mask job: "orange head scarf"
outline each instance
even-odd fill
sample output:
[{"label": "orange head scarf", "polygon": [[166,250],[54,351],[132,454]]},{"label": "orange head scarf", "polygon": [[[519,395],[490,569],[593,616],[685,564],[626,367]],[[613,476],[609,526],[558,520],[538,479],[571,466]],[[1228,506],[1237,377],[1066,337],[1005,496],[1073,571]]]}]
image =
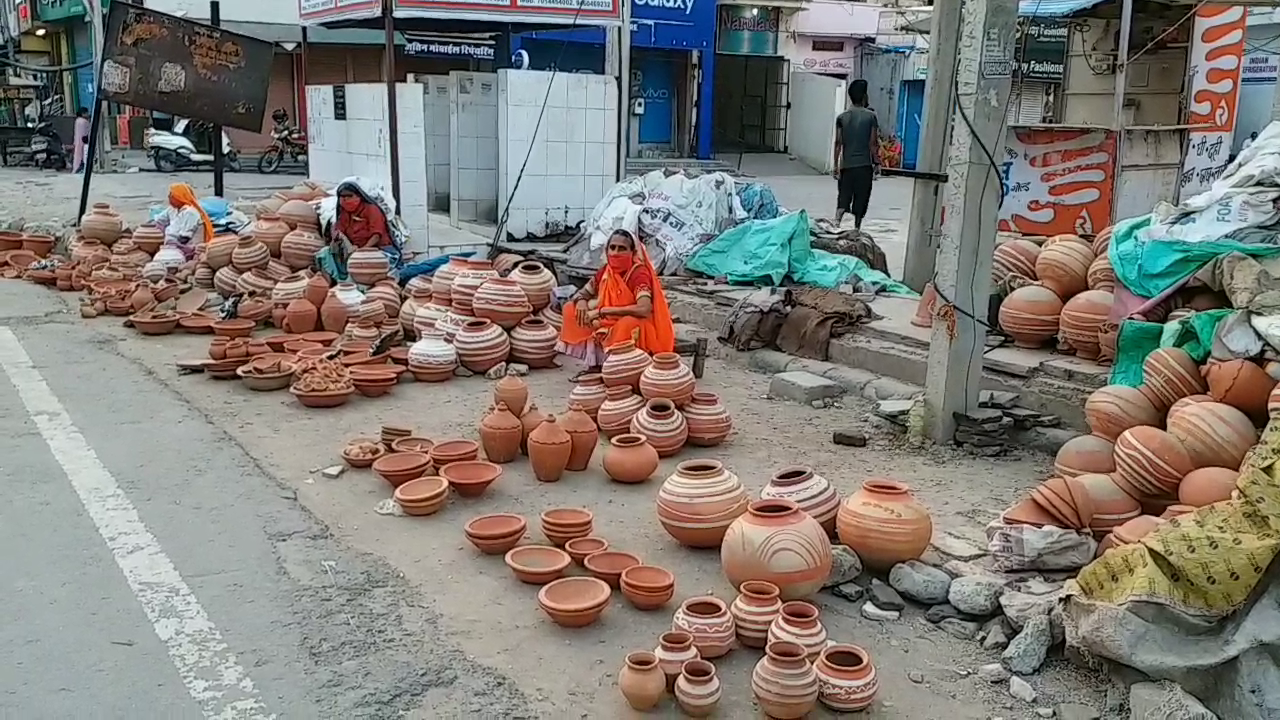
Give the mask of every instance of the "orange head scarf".
[{"label": "orange head scarf", "polygon": [[214,230],[211,220],[198,201],[194,189],[187,183],[176,183],[169,186],[168,197],[169,204],[175,208],[193,207],[199,214],[203,222],[204,228],[204,242],[209,243],[214,238]]}]

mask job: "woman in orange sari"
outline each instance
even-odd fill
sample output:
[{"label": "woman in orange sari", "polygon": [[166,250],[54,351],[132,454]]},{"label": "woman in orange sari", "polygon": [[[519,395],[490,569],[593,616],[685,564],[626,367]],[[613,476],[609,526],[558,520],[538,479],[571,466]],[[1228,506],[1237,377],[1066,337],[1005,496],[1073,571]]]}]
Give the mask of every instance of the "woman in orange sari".
[{"label": "woman in orange sari", "polygon": [[558,351],[584,361],[590,373],[598,371],[608,349],[619,342],[633,340],[637,347],[651,354],[673,351],[675,338],[673,324],[664,294],[644,247],[627,230],[616,230],[608,240],[605,253],[606,263],[587,284],[566,303],[562,311],[563,323]]}]

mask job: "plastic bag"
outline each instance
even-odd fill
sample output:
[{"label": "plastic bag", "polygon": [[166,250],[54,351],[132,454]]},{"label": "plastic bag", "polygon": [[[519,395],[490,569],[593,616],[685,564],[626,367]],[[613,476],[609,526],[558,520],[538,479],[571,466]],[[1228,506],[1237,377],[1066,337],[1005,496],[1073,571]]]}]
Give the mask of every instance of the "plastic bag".
[{"label": "plastic bag", "polygon": [[1097,542],[1086,532],[1048,526],[1040,527],[1017,524],[1006,524],[998,519],[987,526],[988,549],[992,556],[995,570],[1003,572],[1034,570],[1046,571],[1079,569],[1093,561],[1097,550]]}]

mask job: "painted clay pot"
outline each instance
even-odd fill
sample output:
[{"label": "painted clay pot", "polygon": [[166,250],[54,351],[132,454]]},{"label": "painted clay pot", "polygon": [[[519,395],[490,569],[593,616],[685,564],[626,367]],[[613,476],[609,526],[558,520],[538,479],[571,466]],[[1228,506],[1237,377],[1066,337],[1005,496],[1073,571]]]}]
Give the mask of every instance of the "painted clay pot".
[{"label": "painted clay pot", "polygon": [[480,422],[479,433],[486,458],[491,462],[501,464],[512,462],[519,456],[522,437],[522,428],[519,419],[509,410],[509,406],[504,402],[499,401],[496,405]]},{"label": "painted clay pot", "polygon": [[205,245],[204,261],[216,271],[230,265],[233,252],[237,246],[239,238],[234,235],[217,235]]},{"label": "painted clay pot", "polygon": [[164,241],[164,231],[153,223],[148,222],[136,227],[130,237],[135,246],[154,257],[161,248]]},{"label": "painted clay pot", "polygon": [[451,301],[451,291],[452,285],[458,273],[467,267],[465,258],[457,257],[451,257],[447,263],[436,271],[432,277],[432,297],[438,301],[448,305]]},{"label": "painted clay pot", "polygon": [[464,268],[457,275],[452,283],[450,296],[453,310],[457,312],[469,315],[474,315],[473,304],[474,296],[482,284],[488,279],[498,277],[489,260],[467,260]]},{"label": "painted clay pot", "polygon": [[450,380],[458,364],[456,349],[445,340],[443,334],[436,331],[429,331],[422,334],[419,339],[410,347],[408,357],[408,368],[417,380],[427,382],[440,382]]},{"label": "painted clay pot", "polygon": [[1097,233],[1091,243],[1091,248],[1097,257],[1107,254],[1112,236],[1112,227],[1108,226]]},{"label": "painted clay pot", "polygon": [[529,458],[536,478],[541,482],[557,482],[562,476],[572,455],[572,439],[568,433],[558,425],[554,416],[547,416],[537,428],[530,433],[527,442]]},{"label": "painted clay pot", "polygon": [[602,376],[597,373],[584,373],[579,376],[569,397],[570,403],[576,403],[581,406],[584,411],[595,420],[599,409],[606,399],[607,395]]},{"label": "painted clay pot", "polygon": [[1201,507],[1229,499],[1236,488],[1239,472],[1228,468],[1218,467],[1204,467],[1188,473],[1182,480],[1178,487],[1178,498],[1182,504],[1194,507]]},{"label": "painted clay pot", "polygon": [[506,360],[510,351],[510,341],[504,330],[487,320],[476,319],[465,322],[454,337],[453,343],[458,352],[459,360],[463,366],[476,373],[484,373],[499,363]]},{"label": "painted clay pot", "polygon": [[493,258],[492,262],[494,268],[501,277],[507,277],[517,264],[525,259],[521,256],[513,253],[501,253]]},{"label": "painted clay pot", "polygon": [[401,297],[398,285],[394,281],[384,277],[372,284],[366,292],[366,298],[376,300],[381,303],[384,315],[388,318],[398,318],[401,306]]},{"label": "painted clay pot", "polygon": [[840,504],[840,498],[834,486],[824,477],[815,473],[812,468],[804,466],[790,466],[783,468],[773,475],[768,483],[760,492],[761,499],[776,499],[792,501],[803,511],[819,523],[828,535],[834,535],[837,515]]},{"label": "painted clay pot", "polygon": [[519,415],[522,425],[522,436],[521,451],[527,455],[527,444],[529,436],[533,431],[539,427],[547,415],[539,410],[535,402],[528,402],[523,413]]},{"label": "painted clay pot", "polygon": [[1212,363],[1202,368],[1202,374],[1208,383],[1208,393],[1214,400],[1235,407],[1245,413],[1257,424],[1265,423],[1268,416],[1267,409],[1267,398],[1278,383],[1260,367],[1251,361],[1242,358],[1228,361]]},{"label": "painted clay pot", "polygon": [[793,501],[785,499],[765,499],[750,504],[747,512],[736,519],[727,530],[721,548],[721,564],[726,576],[735,587],[749,580],[763,580],[778,586],[782,599],[789,600],[807,597],[820,589],[830,573],[832,562],[832,551],[827,532],[818,521],[805,512]]},{"label": "painted clay pot", "polygon": [[[294,300],[307,298],[309,279],[303,272],[289,274],[276,282],[271,294],[272,301],[276,303],[288,303]],[[323,303],[323,295],[320,302]]]},{"label": "painted clay pot", "polygon": [[415,325],[417,316],[424,306],[430,302],[430,290],[429,285],[425,287],[420,285],[408,290],[408,296],[401,305],[397,318],[404,334],[411,337],[415,335]]},{"label": "painted clay pot", "polygon": [[841,542],[855,551],[867,567],[877,570],[887,570],[895,564],[919,557],[929,544],[932,534],[932,522],[928,510],[916,501],[905,483],[881,479],[863,481],[862,487],[844,500],[837,515],[837,532]]},{"label": "painted clay pot", "polygon": [[645,370],[650,365],[652,361],[649,355],[636,347],[634,342],[628,340],[616,344],[607,349],[607,355],[602,365],[601,370],[605,385],[609,387],[623,385],[638,388],[639,379]]},{"label": "painted clay pot", "polygon": [[667,688],[671,690],[679,676],[683,665],[688,661],[701,659],[698,651],[693,644],[694,638],[690,633],[683,631],[673,631],[664,633],[659,636],[659,643],[653,652],[658,659],[660,668],[665,675]]},{"label": "painted clay pot", "polygon": [[538,262],[532,261],[526,261],[521,263],[512,271],[511,276],[524,292],[534,311],[542,310],[550,304],[554,287],[556,282],[553,274]]},{"label": "painted clay pot", "polygon": [[720,657],[732,650],[735,644],[735,628],[733,618],[724,602],[712,596],[702,596],[686,599],[673,615],[672,630],[686,632],[693,636],[693,644],[703,659],[712,659]]},{"label": "painted clay pot", "polygon": [[1043,248],[1035,261],[1036,276],[1042,285],[1055,293],[1059,298],[1068,299],[1087,289],[1088,285],[1087,280],[1088,270],[1095,257],[1089,246],[1083,243],[1069,242],[1059,242]]},{"label": "painted clay pot", "polygon": [[1240,468],[1245,455],[1258,440],[1258,434],[1249,418],[1238,409],[1220,402],[1200,402],[1183,409],[1169,419],[1167,428],[1169,433],[1183,444],[1196,468],[1213,467]]},{"label": "painted clay pot", "polygon": [[769,628],[777,617],[782,607],[779,587],[767,581],[752,580],[740,583],[738,596],[730,606],[730,612],[734,619],[738,641],[744,646],[754,648],[762,648],[767,644]]},{"label": "painted clay pot", "polygon": [[770,624],[766,636],[766,645],[776,642],[792,642],[804,648],[808,661],[813,662],[827,645],[828,633],[821,621],[819,608],[808,602],[792,601],[782,604],[777,615]]},{"label": "painted clay pot", "polygon": [[794,720],[805,717],[816,706],[819,693],[819,683],[816,672],[806,656],[805,650],[797,644],[788,642],[775,642],[766,647],[765,656],[753,669],[751,682],[753,694],[758,704],[767,717],[777,720]]},{"label": "painted clay pot", "polygon": [[295,229],[301,226],[309,225],[319,227],[319,220],[315,207],[308,202],[300,199],[289,199],[281,205],[276,212],[277,216],[291,228]]},{"label": "painted clay pot", "polygon": [[123,233],[124,224],[122,219],[107,203],[94,203],[87,213],[81,218],[79,228],[80,232],[84,237],[99,241],[109,247],[115,243]]},{"label": "painted clay pot", "polygon": [[319,310],[306,299],[299,298],[289,302],[285,309],[285,317],[282,329],[287,333],[298,334],[315,331],[319,320]]},{"label": "painted clay pot", "polygon": [[472,302],[474,315],[479,318],[488,319],[507,330],[511,330],[534,310],[523,290],[514,280],[496,276],[485,279],[476,291]]},{"label": "painted clay pot", "polygon": [[1100,352],[1098,337],[1101,326],[1110,314],[1114,296],[1109,292],[1098,290],[1087,290],[1076,295],[1064,304],[1060,317],[1060,336],[1066,340],[1080,358],[1087,359],[1096,359]]},{"label": "painted clay pot", "polygon": [[1103,254],[1095,257],[1087,272],[1087,283],[1090,290],[1098,290],[1108,292],[1114,292],[1116,281],[1114,270],[1107,255]]},{"label": "painted clay pot", "polygon": [[1000,327],[1013,338],[1015,346],[1027,348],[1038,348],[1055,337],[1059,330],[1059,317],[1063,308],[1063,302],[1053,291],[1038,285],[1028,285],[1015,290],[1007,296],[1001,304],[998,315]]},{"label": "painted clay pot", "polygon": [[1277,386],[1277,388],[1272,390],[1268,397],[1267,408],[1269,418],[1274,418],[1280,415],[1280,386]]},{"label": "painted clay pot", "polygon": [[571,402],[569,412],[562,417],[559,423],[563,430],[571,437],[571,454],[565,469],[571,471],[582,471],[586,469],[595,450],[599,434],[596,424],[582,409],[580,405]]},{"label": "painted clay pot", "polygon": [[267,215],[275,215],[287,199],[274,195],[256,203],[254,207],[255,217],[261,218]]},{"label": "painted clay pot", "polygon": [[681,672],[673,687],[673,692],[680,707],[686,716],[697,718],[712,716],[722,696],[721,684],[715,666],[709,661],[698,659],[686,662],[682,667]]},{"label": "painted clay pot", "polygon": [[1141,392],[1134,388],[1122,385],[1107,385],[1091,393],[1084,406],[1086,420],[1092,434],[1112,442],[1125,430],[1141,425],[1158,426],[1162,424],[1162,415]]},{"label": "painted clay pot", "polygon": [[560,311],[549,305],[537,313],[537,317],[545,321],[554,328],[555,328],[558,334],[562,330],[563,319]]},{"label": "painted clay pot", "polygon": [[669,399],[654,399],[648,401],[645,406],[632,417],[630,425],[631,433],[644,436],[658,453],[660,457],[669,457],[677,454],[684,445],[688,435],[687,424],[682,414]]},{"label": "painted clay pot", "polygon": [[1074,480],[1087,494],[1093,507],[1092,517],[1088,524],[1095,533],[1104,534],[1142,513],[1139,502],[1123,490],[1110,475],[1093,473],[1078,475]]},{"label": "painted clay pot", "polygon": [[556,367],[558,331],[541,318],[527,317],[519,322],[511,332],[511,357],[513,361],[523,363],[532,368],[547,368]]},{"label": "painted clay pot", "polygon": [[205,290],[214,289],[214,271],[211,267],[201,261],[197,265],[192,277],[192,281],[194,286]]},{"label": "painted clay pot", "polygon": [[451,311],[448,304],[439,302],[434,296],[428,301],[421,305],[414,318],[414,332],[420,336],[423,332],[437,329],[437,323]]},{"label": "painted clay pot", "polygon": [[673,474],[666,479],[660,489],[656,501],[658,517],[665,530],[682,545],[698,548],[720,548],[730,524],[745,512],[749,503],[748,496],[738,477],[717,461],[704,459],[681,462]]},{"label": "painted clay pot", "polygon": [[998,284],[1012,274],[1021,276],[1032,280],[1036,280],[1035,267],[1036,261],[1041,251],[1040,246],[1032,242],[1023,240],[1015,240],[1003,243],[996,247],[993,255],[992,278],[993,285]]},{"label": "painted clay pot", "polygon": [[1064,443],[1055,456],[1055,473],[1065,479],[1087,473],[1109,473],[1115,470],[1114,451],[1114,443],[1096,435],[1080,435]]},{"label": "painted clay pot", "polygon": [[251,235],[240,237],[232,253],[231,264],[237,270],[244,273],[256,268],[265,268],[271,258],[270,252],[264,244]]},{"label": "painted clay pot", "polygon": [[96,255],[107,252],[106,248],[99,240],[88,238],[84,238],[71,249],[71,258],[74,262],[81,263],[88,263]]},{"label": "painted clay pot", "polygon": [[269,297],[275,286],[275,282],[262,268],[255,268],[242,272],[237,281],[237,288],[239,292],[249,295]]},{"label": "painted clay pot", "polygon": [[647,481],[657,469],[660,459],[657,453],[642,435],[622,434],[612,438],[609,446],[605,451],[602,462],[603,468],[612,480],[623,483],[638,483]]},{"label": "painted clay pot", "polygon": [[670,400],[678,407],[684,407],[690,400],[695,388],[695,379],[691,369],[684,364],[678,354],[673,352],[655,353],[650,364],[641,374],[638,384],[641,395],[647,399],[661,398]]},{"label": "painted clay pot", "polygon": [[819,702],[840,713],[859,712],[870,707],[879,689],[877,674],[868,652],[862,648],[851,644],[835,644],[823,649],[814,665],[819,684]]},{"label": "painted clay pot", "polygon": [[688,444],[703,447],[715,446],[724,442],[732,431],[733,426],[731,417],[714,392],[697,391],[692,394],[689,404],[682,408],[688,428]]},{"label": "painted clay pot", "polygon": [[[1215,402],[1214,398],[1207,394],[1195,394],[1180,399],[1176,401],[1169,407],[1165,420],[1173,417],[1176,413],[1189,406],[1199,402]],[[1147,423],[1155,425],[1159,423]]]},{"label": "painted clay pot", "polygon": [[268,250],[272,257],[280,257],[281,249],[281,244],[285,235],[289,233],[291,229],[288,224],[281,220],[278,215],[273,213],[260,216],[251,226],[251,232]]},{"label": "painted clay pot", "polygon": [[659,665],[659,661],[656,655],[650,652],[634,652],[627,655],[623,666],[618,675],[618,688],[630,707],[638,711],[645,711],[655,707],[666,691],[666,678]]},{"label": "painted clay pot", "polygon": [[618,434],[629,432],[632,418],[645,407],[645,400],[634,393],[629,385],[606,387],[606,399],[601,405],[596,418],[599,429],[608,437],[612,437]]},{"label": "painted clay pot", "polygon": [[522,378],[512,375],[507,375],[497,381],[493,387],[493,396],[495,403],[505,403],[515,417],[523,416],[529,397],[529,389],[527,384]]},{"label": "painted clay pot", "polygon": [[1159,409],[1165,410],[1180,398],[1195,394],[1202,394],[1206,392],[1207,386],[1199,371],[1199,367],[1186,351],[1176,347],[1168,347],[1158,349],[1150,353],[1143,362],[1143,383],[1160,403]]},{"label": "painted clay pot", "polygon": [[348,260],[348,273],[351,280],[359,285],[370,286],[377,282],[386,278],[390,268],[389,260],[386,254],[376,247],[361,247],[354,250]]},{"label": "painted clay pot", "polygon": [[223,297],[228,297],[238,292],[238,284],[240,273],[229,265],[227,265],[215,271],[214,278],[214,287]]},{"label": "painted clay pot", "polygon": [[324,241],[318,233],[318,224],[299,224],[282,239],[280,253],[281,260],[293,270],[305,270],[312,266],[315,256],[325,245]]},{"label": "painted clay pot", "polygon": [[1124,431],[1117,440],[1114,447],[1115,476],[1153,496],[1176,494],[1178,486],[1183,477],[1194,469],[1187,451],[1177,439],[1165,431],[1150,426],[1138,426]]}]

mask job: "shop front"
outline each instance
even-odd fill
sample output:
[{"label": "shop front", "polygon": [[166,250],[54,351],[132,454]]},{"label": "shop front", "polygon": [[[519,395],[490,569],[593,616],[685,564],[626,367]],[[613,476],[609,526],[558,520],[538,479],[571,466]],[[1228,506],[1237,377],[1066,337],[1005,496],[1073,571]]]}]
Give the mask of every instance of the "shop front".
[{"label": "shop front", "polygon": [[786,152],[790,64],[779,48],[779,32],[784,21],[784,9],[772,6],[722,4],[718,6],[714,103],[721,111],[716,114],[715,143],[717,152]]}]

